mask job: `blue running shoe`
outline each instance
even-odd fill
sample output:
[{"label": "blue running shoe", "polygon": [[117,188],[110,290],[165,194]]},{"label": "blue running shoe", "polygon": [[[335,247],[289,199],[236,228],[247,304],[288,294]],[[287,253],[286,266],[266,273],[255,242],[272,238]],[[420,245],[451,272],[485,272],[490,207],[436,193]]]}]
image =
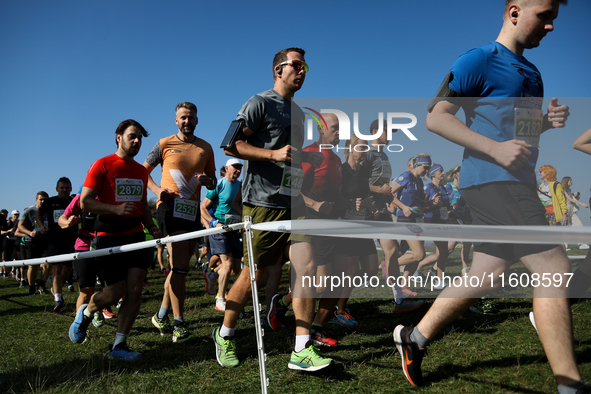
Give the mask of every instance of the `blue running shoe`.
[{"label": "blue running shoe", "polygon": [[128,348],[125,342],[120,342],[117,346],[113,346],[109,353],[109,359],[118,359],[126,361],[135,361],[142,353],[134,352]]},{"label": "blue running shoe", "polygon": [[82,304],[78,310],[74,321],[71,326],[69,330],[69,337],[72,342],[78,343],[82,343],[85,339],[87,334],[86,332],[88,325],[92,319],[84,316],[84,312],[87,308],[87,304]]},{"label": "blue running shoe", "polygon": [[335,311],[333,315],[332,322],[332,323],[343,326],[354,326],[358,324],[358,322],[349,314],[345,311],[341,311],[339,312]]}]

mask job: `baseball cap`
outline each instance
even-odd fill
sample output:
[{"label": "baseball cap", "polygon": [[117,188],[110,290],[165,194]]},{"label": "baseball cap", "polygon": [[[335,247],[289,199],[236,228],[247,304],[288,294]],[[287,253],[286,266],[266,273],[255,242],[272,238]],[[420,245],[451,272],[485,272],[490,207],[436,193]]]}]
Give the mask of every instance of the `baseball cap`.
[{"label": "baseball cap", "polygon": [[238,165],[242,166],[244,164],[239,161],[239,160],[235,158],[231,158],[226,162],[226,166],[231,166]]}]

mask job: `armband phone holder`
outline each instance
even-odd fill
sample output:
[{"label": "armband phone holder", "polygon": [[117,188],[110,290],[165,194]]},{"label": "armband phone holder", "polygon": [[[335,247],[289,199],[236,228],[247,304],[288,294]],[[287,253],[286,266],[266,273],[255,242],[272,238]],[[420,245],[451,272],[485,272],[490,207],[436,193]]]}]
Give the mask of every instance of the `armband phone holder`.
[{"label": "armband phone holder", "polygon": [[221,143],[220,148],[225,149],[231,148],[235,145],[236,141],[240,139],[243,134],[243,129],[245,124],[243,120],[235,120],[232,121],[228,130]]}]

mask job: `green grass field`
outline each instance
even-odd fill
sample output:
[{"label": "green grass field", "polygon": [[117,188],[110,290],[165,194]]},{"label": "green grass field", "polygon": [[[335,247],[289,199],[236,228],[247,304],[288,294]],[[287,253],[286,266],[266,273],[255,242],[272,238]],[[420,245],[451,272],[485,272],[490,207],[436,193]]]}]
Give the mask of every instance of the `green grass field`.
[{"label": "green grass field", "polygon": [[[74,317],[77,293],[65,293],[68,311],[60,316],[51,312],[52,295],[27,295],[14,279],[0,279],[0,393],[42,392],[55,393],[205,393],[261,392],[252,307],[247,307],[248,314],[237,326],[238,355],[242,365],[233,369],[221,368],[216,361],[211,336],[212,328],[222,323],[223,313],[214,310],[215,298],[206,294],[202,271],[193,269],[186,280],[188,293],[185,316],[189,329],[198,337],[194,343],[177,345],[172,343],[170,337],[161,337],[150,321],[160,304],[164,277],[158,270],[148,272],[150,294],[142,297],[142,307],[128,341],[131,348],[142,353],[141,359],[132,363],[108,359],[107,347],[114,339],[116,319],[108,320],[106,325],[98,329],[91,325],[89,329],[90,342],[75,345],[68,338],[68,329]],[[397,324],[416,325],[433,300],[412,314],[392,315],[392,299],[351,299],[350,306],[352,314],[361,323],[352,329],[328,323],[327,327],[339,343],[336,347],[320,349],[322,353],[335,360],[336,365],[327,370],[309,374],[288,370],[287,365],[294,342],[294,319],[292,311],[288,312],[285,323],[287,328],[280,332],[264,332],[270,393],[416,392],[427,393],[555,393],[555,384],[540,342],[528,318],[532,301],[527,299],[499,299],[501,315],[490,317],[467,312],[442,332],[430,346],[423,364],[426,386],[415,390],[404,378],[392,337],[392,331]],[[591,302],[584,301],[573,306],[575,348],[582,375],[591,381]],[[450,258],[447,273],[458,273],[461,267],[457,258]],[[265,304],[264,292],[260,292],[260,301]],[[586,254],[576,249],[571,254]]]}]

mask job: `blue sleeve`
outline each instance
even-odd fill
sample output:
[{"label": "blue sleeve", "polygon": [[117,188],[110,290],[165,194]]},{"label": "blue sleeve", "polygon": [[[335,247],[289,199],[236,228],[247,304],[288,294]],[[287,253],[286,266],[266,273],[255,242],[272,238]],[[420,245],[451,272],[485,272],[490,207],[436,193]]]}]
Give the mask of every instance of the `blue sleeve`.
[{"label": "blue sleeve", "polygon": [[405,172],[396,178],[394,181],[399,184],[404,188],[409,184],[410,180],[410,178],[408,172]]},{"label": "blue sleeve", "polygon": [[209,190],[207,193],[206,198],[207,198],[213,202],[214,201],[216,201],[219,195],[219,190],[222,185],[222,183],[220,180],[217,185],[213,190]]},{"label": "blue sleeve", "polygon": [[434,189],[431,184],[428,184],[425,188],[425,199],[427,200],[431,200],[436,194],[435,190]]},{"label": "blue sleeve", "polygon": [[453,74],[453,78],[449,84],[449,88],[462,94],[467,97],[479,97],[483,89],[487,64],[487,57],[484,51],[480,48],[475,48],[460,56],[456,61],[450,70]]}]

